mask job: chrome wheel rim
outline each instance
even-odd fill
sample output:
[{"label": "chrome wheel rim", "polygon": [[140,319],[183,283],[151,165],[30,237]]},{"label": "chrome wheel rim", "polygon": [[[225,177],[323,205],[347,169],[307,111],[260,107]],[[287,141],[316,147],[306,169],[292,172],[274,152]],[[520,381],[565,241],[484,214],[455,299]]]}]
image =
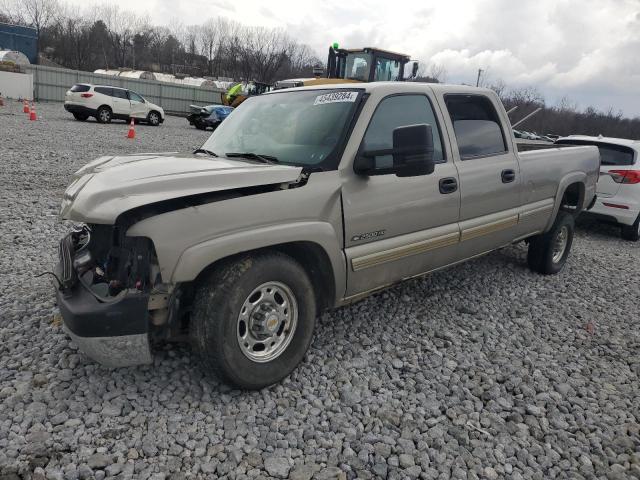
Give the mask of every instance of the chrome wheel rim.
[{"label": "chrome wheel rim", "polygon": [[150,113],[150,123],[154,125],[157,123],[158,123],[158,118],[157,114],[152,113],[151,115]]},{"label": "chrome wheel rim", "polygon": [[569,230],[566,226],[562,226],[558,232],[554,241],[552,259],[553,263],[557,263],[560,261],[564,254],[567,246],[569,234]]},{"label": "chrome wheel rim", "polygon": [[295,333],[298,316],[298,309],[296,300],[290,288],[283,283],[274,281],[262,284],[253,290],[244,301],[237,319],[237,339],[242,353],[251,360],[258,363],[264,363],[274,360],[284,352],[290,343]]},{"label": "chrome wheel rim", "polygon": [[100,113],[100,117],[102,121],[106,122],[110,119],[110,115],[108,111],[109,110],[103,109]]}]

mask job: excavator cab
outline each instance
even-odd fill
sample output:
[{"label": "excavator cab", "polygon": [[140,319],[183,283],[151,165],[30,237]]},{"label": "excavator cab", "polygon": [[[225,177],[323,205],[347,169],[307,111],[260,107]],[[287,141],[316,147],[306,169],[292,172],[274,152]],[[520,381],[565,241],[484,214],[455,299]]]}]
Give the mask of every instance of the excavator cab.
[{"label": "excavator cab", "polygon": [[326,77],[322,77],[320,73],[314,69],[315,78],[305,78],[283,80],[276,82],[275,89],[354,82],[397,81],[408,80],[415,77],[418,71],[418,61],[412,61],[408,55],[370,47],[359,49],[341,49],[335,42],[329,49]]},{"label": "excavator cab", "polygon": [[405,76],[405,68],[410,62],[410,56],[385,50],[367,47],[362,49],[341,49],[335,44],[329,48],[327,67],[327,78],[333,78],[361,82],[392,81],[400,81],[413,77],[417,74],[418,62],[412,62],[411,73]]}]

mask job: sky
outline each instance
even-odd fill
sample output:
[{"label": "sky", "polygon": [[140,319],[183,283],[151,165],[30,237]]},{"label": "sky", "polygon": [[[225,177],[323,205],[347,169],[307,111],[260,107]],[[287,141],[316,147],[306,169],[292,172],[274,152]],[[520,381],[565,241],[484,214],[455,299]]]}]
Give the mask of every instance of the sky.
[{"label": "sky", "polygon": [[168,25],[177,22],[187,25],[201,23],[209,17],[222,16],[245,24],[282,28],[298,41],[308,44],[323,61],[329,45],[336,41],[344,48],[377,47],[406,53],[428,66],[434,65],[444,69],[446,82],[475,84],[478,68],[485,71],[485,82],[492,83],[500,80],[510,87],[536,87],[552,106],[565,97],[581,108],[592,105],[602,110],[622,111],[626,117],[640,116],[640,0],[477,0],[361,1],[355,0],[311,2],[302,0],[180,0],[106,0],[123,8],[149,15],[154,24]]}]

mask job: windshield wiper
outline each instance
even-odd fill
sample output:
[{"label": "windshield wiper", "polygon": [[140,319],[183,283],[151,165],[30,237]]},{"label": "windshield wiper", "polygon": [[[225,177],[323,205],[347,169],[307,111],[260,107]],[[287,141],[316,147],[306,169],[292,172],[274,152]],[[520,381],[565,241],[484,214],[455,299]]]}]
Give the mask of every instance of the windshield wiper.
[{"label": "windshield wiper", "polygon": [[272,164],[278,163],[278,158],[273,156],[267,155],[258,154],[251,152],[229,152],[224,154],[226,157],[231,158],[236,157],[259,161],[263,163]]},{"label": "windshield wiper", "polygon": [[204,153],[214,157],[218,157],[220,155],[218,155],[214,152],[210,150],[202,148],[199,148],[195,150],[194,149],[193,154],[202,153]]}]

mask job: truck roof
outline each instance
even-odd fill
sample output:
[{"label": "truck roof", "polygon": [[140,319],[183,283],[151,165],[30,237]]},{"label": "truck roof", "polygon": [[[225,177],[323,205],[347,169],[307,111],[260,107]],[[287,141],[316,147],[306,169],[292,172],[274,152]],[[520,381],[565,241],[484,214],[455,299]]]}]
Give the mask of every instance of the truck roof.
[{"label": "truck roof", "polygon": [[430,89],[435,93],[485,93],[495,95],[495,92],[487,88],[478,87],[463,85],[455,85],[435,83],[387,81],[388,82],[354,83],[321,84],[313,86],[290,88],[267,93],[269,94],[286,91],[303,90],[320,90],[335,89],[364,90],[369,93],[378,93],[387,94],[424,91],[426,88]]}]

